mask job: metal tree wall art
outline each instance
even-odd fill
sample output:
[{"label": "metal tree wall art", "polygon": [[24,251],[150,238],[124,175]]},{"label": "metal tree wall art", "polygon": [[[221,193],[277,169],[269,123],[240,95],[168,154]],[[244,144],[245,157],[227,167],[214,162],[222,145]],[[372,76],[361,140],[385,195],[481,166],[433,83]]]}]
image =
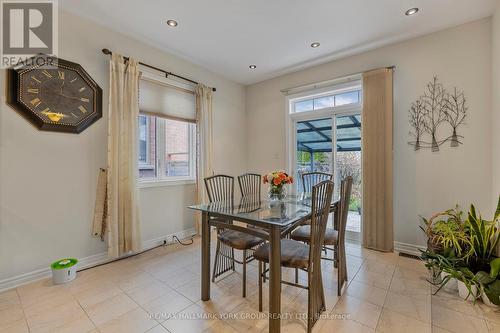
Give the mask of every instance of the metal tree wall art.
[{"label": "metal tree wall art", "polygon": [[[413,145],[415,150],[422,148],[429,148],[433,151],[439,151],[439,146],[447,141],[451,141],[451,147],[458,147],[462,142],[459,140],[464,137],[458,134],[457,128],[464,123],[468,109],[464,93],[459,91],[455,88],[453,93],[449,94],[435,76],[426,86],[426,92],[411,104],[409,111],[409,120],[413,130],[409,134],[415,139],[408,144]],[[438,139],[437,135],[438,129],[447,124],[452,132],[451,135],[443,139]],[[421,139],[427,135],[431,141],[425,141]]]},{"label": "metal tree wall art", "polygon": [[459,141],[459,136],[457,133],[457,127],[461,125],[464,122],[468,108],[466,105],[466,99],[463,92],[458,92],[455,87],[453,94],[449,95],[448,102],[446,106],[446,112],[447,122],[449,123],[453,130],[451,138],[451,147],[458,147],[461,142]]}]

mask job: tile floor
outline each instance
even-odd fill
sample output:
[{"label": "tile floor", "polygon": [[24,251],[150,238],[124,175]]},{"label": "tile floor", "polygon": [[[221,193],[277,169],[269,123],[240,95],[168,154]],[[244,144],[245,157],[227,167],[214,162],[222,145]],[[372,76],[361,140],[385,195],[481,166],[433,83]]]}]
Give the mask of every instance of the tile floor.
[{"label": "tile floor", "polygon": [[[248,274],[247,299],[241,297],[241,274],[236,272],[212,285],[212,299],[208,302],[200,302],[200,240],[196,239],[194,245],[188,246],[173,245],[162,247],[128,259],[80,272],[77,279],[70,284],[55,286],[47,279],[23,286],[0,294],[0,332],[18,333],[25,332],[121,332],[179,333],[194,332],[267,332],[267,322],[258,312],[256,264],[251,263]],[[423,332],[500,332],[500,312],[483,305],[464,302],[454,294],[442,291],[436,296],[431,296],[431,287],[425,280],[427,273],[423,265],[415,260],[363,249],[358,245],[349,242],[347,246],[348,257],[349,285],[342,297],[337,297],[335,276],[331,262],[325,262],[323,271],[327,306],[326,316],[315,325],[314,332]],[[282,296],[282,311],[290,317],[282,322],[282,333],[305,332],[305,322],[299,317],[307,310],[307,294],[305,290],[283,285]],[[267,309],[267,283],[264,287],[264,310]],[[292,278],[292,272],[284,270],[284,278]]]}]

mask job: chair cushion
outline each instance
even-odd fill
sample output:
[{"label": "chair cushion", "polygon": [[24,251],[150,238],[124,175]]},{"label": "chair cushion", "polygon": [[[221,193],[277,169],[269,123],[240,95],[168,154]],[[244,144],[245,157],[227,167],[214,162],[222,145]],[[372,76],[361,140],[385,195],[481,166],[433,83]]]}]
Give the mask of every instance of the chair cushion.
[{"label": "chair cushion", "polygon": [[[296,229],[291,233],[291,239],[299,241],[308,243],[310,239],[310,235],[311,229],[310,225],[303,225]],[[326,230],[324,242],[325,245],[335,245],[337,244],[338,236],[338,231],[335,230],[331,228],[327,228]]]},{"label": "chair cushion", "polygon": [[221,232],[218,236],[219,240],[223,243],[231,247],[236,249],[243,250],[250,249],[264,241],[261,238],[241,232],[240,231],[232,230],[227,229]]},{"label": "chair cushion", "polygon": [[[307,268],[309,259],[309,246],[301,242],[296,241],[288,239],[281,239],[281,265],[285,267],[300,268]],[[269,262],[269,255],[270,247],[269,243],[266,243],[261,246],[254,252],[254,256],[257,260],[265,262]]]}]

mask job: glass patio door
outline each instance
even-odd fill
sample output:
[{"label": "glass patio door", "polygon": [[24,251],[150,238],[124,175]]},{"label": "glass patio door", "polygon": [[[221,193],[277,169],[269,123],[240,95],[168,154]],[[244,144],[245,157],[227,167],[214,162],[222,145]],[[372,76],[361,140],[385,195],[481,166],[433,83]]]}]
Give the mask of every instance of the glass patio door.
[{"label": "glass patio door", "polygon": [[296,151],[296,165],[295,170],[296,188],[297,192],[303,192],[303,187],[301,174],[309,172],[316,172],[333,173],[332,134],[332,118],[323,118],[321,119],[314,119],[299,121],[296,122],[296,136],[297,140]]},{"label": "glass patio door", "polygon": [[334,197],[339,198],[341,180],[348,176],[354,177],[346,229],[346,237],[355,240],[360,240],[361,224],[361,133],[361,116],[359,112],[351,112],[347,113],[335,113],[328,117],[312,118],[302,117],[294,121],[295,154],[294,171],[296,180],[295,190],[302,193],[303,189],[301,174],[314,171],[334,174],[335,191]]}]

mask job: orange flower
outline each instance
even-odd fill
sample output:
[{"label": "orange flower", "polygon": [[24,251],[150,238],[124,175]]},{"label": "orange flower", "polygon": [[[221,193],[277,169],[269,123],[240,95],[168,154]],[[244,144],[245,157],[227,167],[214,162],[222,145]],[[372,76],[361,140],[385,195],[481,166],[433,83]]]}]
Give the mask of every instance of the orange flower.
[{"label": "orange flower", "polygon": [[274,178],[273,183],[273,184],[277,186],[281,184],[281,182],[279,178]]}]

